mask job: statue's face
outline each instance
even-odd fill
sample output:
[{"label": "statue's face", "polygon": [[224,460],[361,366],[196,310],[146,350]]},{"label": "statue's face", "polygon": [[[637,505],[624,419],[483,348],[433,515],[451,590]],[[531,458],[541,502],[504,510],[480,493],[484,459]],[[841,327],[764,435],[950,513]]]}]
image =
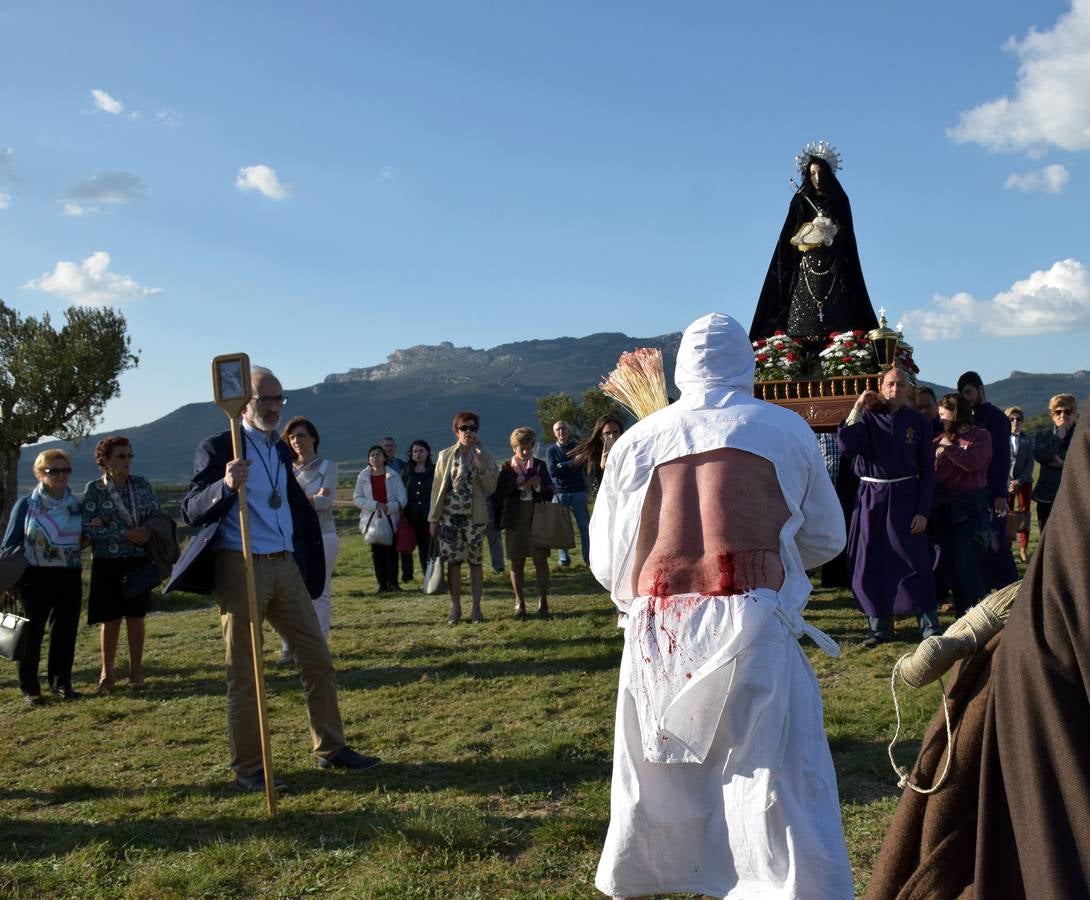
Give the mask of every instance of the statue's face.
[{"label": "statue's face", "polygon": [[818,163],[812,162],[809,166],[809,174],[810,180],[815,190],[821,190],[821,178],[822,174],[821,167]]}]

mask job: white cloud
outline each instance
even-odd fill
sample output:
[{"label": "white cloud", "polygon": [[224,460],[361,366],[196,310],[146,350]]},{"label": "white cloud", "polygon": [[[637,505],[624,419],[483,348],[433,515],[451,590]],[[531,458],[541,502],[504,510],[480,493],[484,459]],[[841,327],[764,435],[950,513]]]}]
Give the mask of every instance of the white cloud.
[{"label": "white cloud", "polygon": [[80,305],[113,305],[148,297],[161,292],[160,288],[150,288],[142,286],[129,276],[116,274],[107,271],[111,261],[110,255],[104,251],[97,251],[78,264],[70,261],[58,261],[52,273],[46,273],[25,283],[24,288],[58,296]]},{"label": "white cloud", "polygon": [[106,92],[99,89],[92,89],[91,93],[93,97],[94,103],[97,109],[113,115],[120,115],[125,108],[123,103],[116,99]]},{"label": "white cloud", "polygon": [[283,199],[289,194],[286,186],[281,183],[275,169],[263,164],[241,167],[234,185],[241,190],[255,190],[272,199]]},{"label": "white cloud", "polygon": [[107,171],[76,183],[68,188],[63,195],[65,199],[81,206],[90,203],[98,203],[114,205],[122,204],[142,199],[144,194],[144,187],[139,177],[127,172],[111,172]]},{"label": "white cloud", "polygon": [[96,207],[86,207],[74,202],[63,202],[63,215],[71,217],[81,217],[95,214],[99,211]]},{"label": "white cloud", "polygon": [[0,192],[0,210],[6,209],[10,206],[11,196],[10,194],[4,192]]},{"label": "white cloud", "polygon": [[0,148],[0,181],[17,181],[12,164],[14,153],[13,148]]},{"label": "white cloud", "polygon": [[378,182],[387,182],[393,179],[395,173],[393,167],[389,166],[385,166],[379,170],[377,178]]},{"label": "white cloud", "polygon": [[989,300],[978,300],[964,291],[951,296],[936,295],[928,308],[912,311],[905,316],[906,326],[927,341],[960,338],[965,332],[1001,337],[1061,333],[1090,328],[1090,272],[1084,264],[1074,258],[1055,262],[1049,270],[1037,270]]},{"label": "white cloud", "polygon": [[172,128],[180,126],[182,117],[181,113],[169,107],[165,107],[156,113],[156,118],[161,124]]},{"label": "white cloud", "polygon": [[1062,164],[1051,164],[1040,170],[1021,173],[1012,173],[1006,178],[1005,186],[1008,190],[1016,188],[1024,192],[1039,191],[1046,193],[1059,194],[1070,180],[1070,173]]},{"label": "white cloud", "polygon": [[1004,49],[1017,55],[1020,61],[1013,97],[1001,96],[962,113],[956,126],[948,130],[948,135],[957,142],[974,142],[996,151],[1027,151],[1039,153],[1050,145],[1069,151],[1090,149],[1090,0],[1072,0],[1072,9],[1060,17],[1051,30],[1041,32],[1032,27],[1023,40],[1009,39]]}]

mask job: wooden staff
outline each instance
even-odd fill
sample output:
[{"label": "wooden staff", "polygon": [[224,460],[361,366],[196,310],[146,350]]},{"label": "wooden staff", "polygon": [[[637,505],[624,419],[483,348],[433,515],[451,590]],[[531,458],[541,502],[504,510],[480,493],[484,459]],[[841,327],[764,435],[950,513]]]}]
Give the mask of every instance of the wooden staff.
[{"label": "wooden staff", "polygon": [[[256,590],[249,524],[246,485],[242,483],[237,491],[244,571],[248,606],[256,698],[266,799],[269,817],[274,816],[277,808],[277,797],[274,783],[262,656],[261,625],[258,613]],[[215,403],[229,416],[234,459],[244,458],[243,440],[240,425],[240,415],[252,397],[249,359],[246,354],[218,355],[212,362]]]}]

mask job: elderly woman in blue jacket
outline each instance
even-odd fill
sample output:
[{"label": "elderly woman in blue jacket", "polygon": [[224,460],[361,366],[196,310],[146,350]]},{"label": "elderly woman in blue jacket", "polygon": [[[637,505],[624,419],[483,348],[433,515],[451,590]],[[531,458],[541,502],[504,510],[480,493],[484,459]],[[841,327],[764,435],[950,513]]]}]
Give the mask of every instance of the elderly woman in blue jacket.
[{"label": "elderly woman in blue jacket", "polygon": [[51,621],[47,676],[51,692],[66,700],[80,697],[71,682],[82,598],[81,565],[82,528],[81,507],[68,486],[72,468],[70,456],[62,450],[50,449],[39,453],[32,468],[39,484],[16,502],[9,519],[3,542],[4,547],[18,547],[21,542],[28,565],[17,587],[30,624],[24,655],[18,666],[19,681],[26,705],[35,706],[44,703],[38,673],[42,644],[47,624]]}]

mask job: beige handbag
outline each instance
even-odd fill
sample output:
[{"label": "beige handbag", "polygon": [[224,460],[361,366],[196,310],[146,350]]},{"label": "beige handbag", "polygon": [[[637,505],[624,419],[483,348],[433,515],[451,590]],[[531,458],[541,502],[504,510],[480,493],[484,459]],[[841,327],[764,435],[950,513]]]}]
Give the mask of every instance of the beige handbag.
[{"label": "beige handbag", "polygon": [[554,502],[534,503],[533,518],[531,532],[531,541],[534,546],[552,549],[573,549],[575,545],[574,532],[569,511],[565,506]]}]

